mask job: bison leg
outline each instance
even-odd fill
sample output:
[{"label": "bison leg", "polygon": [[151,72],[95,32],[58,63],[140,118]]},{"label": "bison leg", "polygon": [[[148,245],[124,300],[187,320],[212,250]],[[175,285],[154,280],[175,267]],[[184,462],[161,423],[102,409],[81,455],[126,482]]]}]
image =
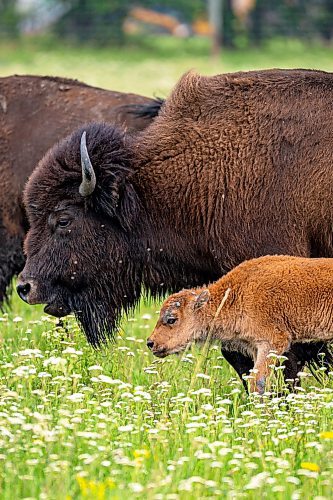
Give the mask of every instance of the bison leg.
[{"label": "bison leg", "polygon": [[299,386],[299,379],[297,376],[298,372],[302,371],[306,362],[302,359],[300,359],[297,352],[292,348],[287,352],[283,354],[288,358],[283,365],[285,366],[284,373],[284,378],[290,390],[293,391],[298,384]]},{"label": "bison leg", "polygon": [[24,257],[22,247],[22,238],[19,236],[14,236],[8,235],[7,231],[2,227],[0,225],[0,308],[5,300],[7,299],[8,289],[12,279],[16,275],[24,268]]},{"label": "bison leg", "polygon": [[301,343],[293,345],[293,350],[295,353],[296,358],[297,356],[298,367],[297,371],[301,371],[306,363],[309,367],[311,372],[316,379],[320,382],[322,382],[322,377],[318,376],[317,369],[319,367],[324,367],[328,371],[332,370],[333,366],[333,347],[332,343],[328,342],[315,342],[310,344]]},{"label": "bison leg", "polygon": [[249,375],[251,370],[254,365],[252,358],[241,353],[234,351],[229,351],[222,348],[221,351],[222,354],[226,360],[235,370],[242,381],[244,388],[248,393],[248,386],[246,380],[243,379],[243,375]]}]

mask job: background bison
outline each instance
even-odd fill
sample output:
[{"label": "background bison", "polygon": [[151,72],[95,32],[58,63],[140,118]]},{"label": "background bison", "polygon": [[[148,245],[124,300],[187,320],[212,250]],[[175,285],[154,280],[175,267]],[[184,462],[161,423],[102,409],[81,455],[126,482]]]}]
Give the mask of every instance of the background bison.
[{"label": "background bison", "polygon": [[[288,254],[304,256],[332,256],[333,196],[332,151],[333,125],[333,75],[318,71],[294,70],[274,70],[205,77],[189,73],[181,79],[154,122],[134,138],[115,127],[95,124],[79,130],[50,150],[33,173],[25,191],[25,204],[31,226],[25,244],[28,259],[18,288],[21,297],[29,303],[45,303],[47,312],[60,317],[74,311],[92,344],[96,345],[112,331],[121,313],[136,305],[143,287],[156,296],[167,290],[176,290],[213,281],[245,259],[266,254]],[[305,361],[316,356],[321,344],[306,346],[296,344],[288,353],[287,378],[294,378]],[[252,360],[243,354],[223,353],[241,375],[253,366]],[[82,136],[85,129],[87,133],[87,153]]]},{"label": "background bison", "polygon": [[139,130],[144,128],[158,111],[160,105],[158,101],[135,95],[109,91],[89,86],[77,81],[67,79],[29,76],[13,76],[0,79],[0,176],[2,189],[0,199],[0,304],[3,300],[8,286],[13,276],[23,269],[24,261],[22,243],[27,227],[21,200],[24,183],[39,160],[51,145],[69,133],[77,126],[91,120],[103,120],[113,122],[130,130]]}]

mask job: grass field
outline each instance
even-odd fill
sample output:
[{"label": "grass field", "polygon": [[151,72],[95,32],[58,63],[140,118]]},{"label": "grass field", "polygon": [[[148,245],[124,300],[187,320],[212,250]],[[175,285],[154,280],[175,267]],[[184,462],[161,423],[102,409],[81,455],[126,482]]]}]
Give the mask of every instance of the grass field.
[{"label": "grass field", "polygon": [[165,97],[181,75],[190,69],[194,69],[204,74],[215,74],[224,72],[275,67],[320,69],[333,71],[333,48],[316,45],[305,45],[296,40],[285,41],[279,40],[272,42],[264,49],[246,49],[239,51],[224,51],[220,59],[214,60],[209,57],[209,47],[207,42],[200,40],[179,40],[161,37],[147,40],[144,47],[138,45],[134,42],[128,47],[121,50],[112,48],[94,49],[87,47],[82,49],[64,45],[55,44],[50,40],[26,40],[19,43],[0,42],[0,77],[15,73],[63,76],[77,78],[90,84],[110,89]]},{"label": "grass field", "polygon": [[[117,342],[99,351],[91,349],[73,319],[69,319],[64,330],[53,318],[44,316],[41,308],[26,306],[13,296],[11,311],[0,316],[1,333],[0,380],[0,499],[142,498],[153,499],[236,498],[311,499],[320,500],[333,498],[333,375],[319,384],[308,371],[302,373],[302,387],[293,394],[286,393],[283,397],[248,398],[235,374],[220,355],[219,346],[212,347],[206,359],[199,348],[194,348],[183,357],[170,357],[163,360],[155,359],[144,344],[157,318],[158,304],[145,304],[119,328]],[[333,69],[333,49],[303,46],[296,42],[285,45],[278,43],[262,51],[223,54],[220,61],[211,62],[205,55],[207,48],[203,43],[165,41],[153,49],[131,47],[125,51],[65,48],[34,41],[17,45],[3,43],[0,47],[0,74],[23,73],[62,75],[79,78],[90,83],[110,88],[165,96],[181,73],[192,66],[205,73],[262,67],[310,67]],[[279,388],[282,369],[275,370]]]}]

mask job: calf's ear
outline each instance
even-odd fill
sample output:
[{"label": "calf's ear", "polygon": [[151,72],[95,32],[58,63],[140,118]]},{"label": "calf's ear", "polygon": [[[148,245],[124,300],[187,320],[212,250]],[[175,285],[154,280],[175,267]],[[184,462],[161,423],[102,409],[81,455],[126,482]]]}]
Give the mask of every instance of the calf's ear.
[{"label": "calf's ear", "polygon": [[194,309],[198,309],[202,307],[209,301],[210,297],[210,293],[208,289],[205,289],[199,293],[196,297],[194,301]]}]

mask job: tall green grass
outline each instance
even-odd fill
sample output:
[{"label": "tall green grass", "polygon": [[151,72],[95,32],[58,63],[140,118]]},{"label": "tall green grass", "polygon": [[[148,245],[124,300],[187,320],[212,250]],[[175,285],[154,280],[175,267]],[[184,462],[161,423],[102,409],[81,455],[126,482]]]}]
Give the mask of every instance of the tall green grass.
[{"label": "tall green grass", "polygon": [[332,424],[333,396],[332,377],[321,386],[307,373],[303,373],[303,388],[279,398],[268,395],[262,398],[246,396],[241,383],[221,356],[219,346],[212,347],[207,358],[202,359],[202,350],[195,348],[184,356],[156,360],[146,348],[145,341],[157,318],[155,305],[143,307],[119,329],[117,343],[96,352],[90,347],[72,319],[68,320],[65,329],[56,325],[58,321],[43,315],[41,310],[24,307],[15,298],[14,311],[1,317],[2,341],[0,359],[0,493],[1,499],[24,498],[146,498],[150,499],[231,498],[323,499],[333,497],[333,428]]}]

